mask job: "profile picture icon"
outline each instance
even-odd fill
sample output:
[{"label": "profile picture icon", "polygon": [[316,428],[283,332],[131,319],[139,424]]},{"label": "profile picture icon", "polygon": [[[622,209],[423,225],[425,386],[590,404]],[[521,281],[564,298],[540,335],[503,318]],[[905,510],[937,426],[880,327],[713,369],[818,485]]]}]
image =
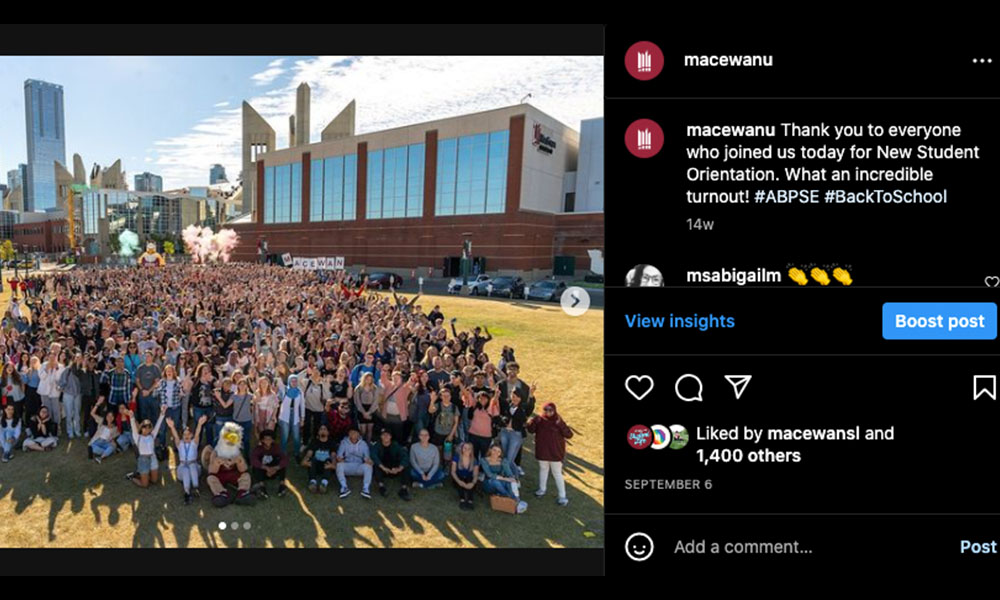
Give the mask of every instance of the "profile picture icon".
[{"label": "profile picture icon", "polygon": [[670,440],[669,449],[678,450],[684,448],[687,444],[689,440],[689,434],[684,426],[675,424],[670,426]]},{"label": "profile picture icon", "polygon": [[626,274],[626,287],[664,287],[664,279],[661,272],[655,266],[647,264],[638,264]]},{"label": "profile picture icon", "polygon": [[641,81],[648,81],[659,75],[664,66],[664,56],[662,51],[655,43],[647,41],[639,41],[630,46],[625,55],[625,66],[628,73],[633,77]]},{"label": "profile picture icon", "polygon": [[628,444],[634,449],[640,450],[649,447],[653,442],[653,434],[651,429],[644,425],[635,425],[629,429],[627,436]]},{"label": "profile picture icon", "polygon": [[626,129],[625,136],[625,144],[628,150],[633,156],[643,159],[651,158],[657,155],[664,146],[665,138],[663,130],[654,120],[642,118],[632,122]]}]

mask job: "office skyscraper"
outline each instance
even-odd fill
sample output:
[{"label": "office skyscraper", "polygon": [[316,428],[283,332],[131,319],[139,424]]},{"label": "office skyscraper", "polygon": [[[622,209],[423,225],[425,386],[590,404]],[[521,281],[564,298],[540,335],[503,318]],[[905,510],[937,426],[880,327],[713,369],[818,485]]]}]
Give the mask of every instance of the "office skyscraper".
[{"label": "office skyscraper", "polygon": [[224,166],[220,164],[215,164],[211,166],[210,175],[210,185],[213,185],[217,183],[228,182]]},{"label": "office skyscraper", "polygon": [[135,184],[135,191],[142,192],[163,192],[162,177],[145,171],[144,173],[136,175],[134,180]]},{"label": "office skyscraper", "polygon": [[63,89],[60,85],[28,79],[24,85],[26,130],[28,161],[26,179],[24,183],[24,207],[26,211],[43,211],[57,206],[57,195],[54,162],[58,161],[65,166],[65,142]]},{"label": "office skyscraper", "polygon": [[7,184],[9,189],[13,190],[24,185],[25,177],[26,179],[27,165],[25,164],[19,164],[17,169],[12,169],[7,172]]}]

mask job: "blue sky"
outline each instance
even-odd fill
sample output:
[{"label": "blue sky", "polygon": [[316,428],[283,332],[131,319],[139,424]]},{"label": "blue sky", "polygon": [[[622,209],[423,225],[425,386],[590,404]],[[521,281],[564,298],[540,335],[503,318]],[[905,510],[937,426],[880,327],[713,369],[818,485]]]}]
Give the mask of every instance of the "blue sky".
[{"label": "blue sky", "polygon": [[32,77],[64,86],[67,162],[78,152],[88,169],[96,162],[106,166],[121,157],[131,186],[133,175],[147,170],[163,176],[165,189],[207,184],[210,164],[222,163],[233,181],[240,170],[240,103],[246,98],[276,130],[278,148],[287,146],[288,115],[294,112],[295,88],[304,80],[312,87],[311,139],[318,142],[320,130],[352,99],[357,100],[357,131],[361,133],[514,104],[531,92],[530,103],[576,129],[581,119],[603,116],[602,57],[472,57],[450,56],[416,57],[357,56],[313,57],[0,57],[0,181],[6,184],[6,172],[26,160],[23,96],[23,81]]}]

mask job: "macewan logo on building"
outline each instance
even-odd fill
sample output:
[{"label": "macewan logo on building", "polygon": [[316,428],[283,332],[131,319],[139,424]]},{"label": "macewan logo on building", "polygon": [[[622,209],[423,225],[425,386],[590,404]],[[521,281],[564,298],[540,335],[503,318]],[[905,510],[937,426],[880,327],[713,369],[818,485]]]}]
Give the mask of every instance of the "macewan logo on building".
[{"label": "macewan logo on building", "polygon": [[557,145],[552,136],[553,134],[552,130],[535,121],[533,127],[533,144],[539,152],[549,154],[553,153]]}]

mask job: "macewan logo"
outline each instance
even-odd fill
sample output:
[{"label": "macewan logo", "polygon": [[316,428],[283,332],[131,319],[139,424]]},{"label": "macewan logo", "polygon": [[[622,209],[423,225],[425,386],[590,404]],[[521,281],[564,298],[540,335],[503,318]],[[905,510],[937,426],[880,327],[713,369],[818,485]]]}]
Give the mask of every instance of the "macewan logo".
[{"label": "macewan logo", "polygon": [[552,137],[553,134],[550,128],[544,127],[539,122],[534,122],[533,129],[533,144],[539,152],[545,153],[551,155],[554,151],[556,147],[556,142]]}]

